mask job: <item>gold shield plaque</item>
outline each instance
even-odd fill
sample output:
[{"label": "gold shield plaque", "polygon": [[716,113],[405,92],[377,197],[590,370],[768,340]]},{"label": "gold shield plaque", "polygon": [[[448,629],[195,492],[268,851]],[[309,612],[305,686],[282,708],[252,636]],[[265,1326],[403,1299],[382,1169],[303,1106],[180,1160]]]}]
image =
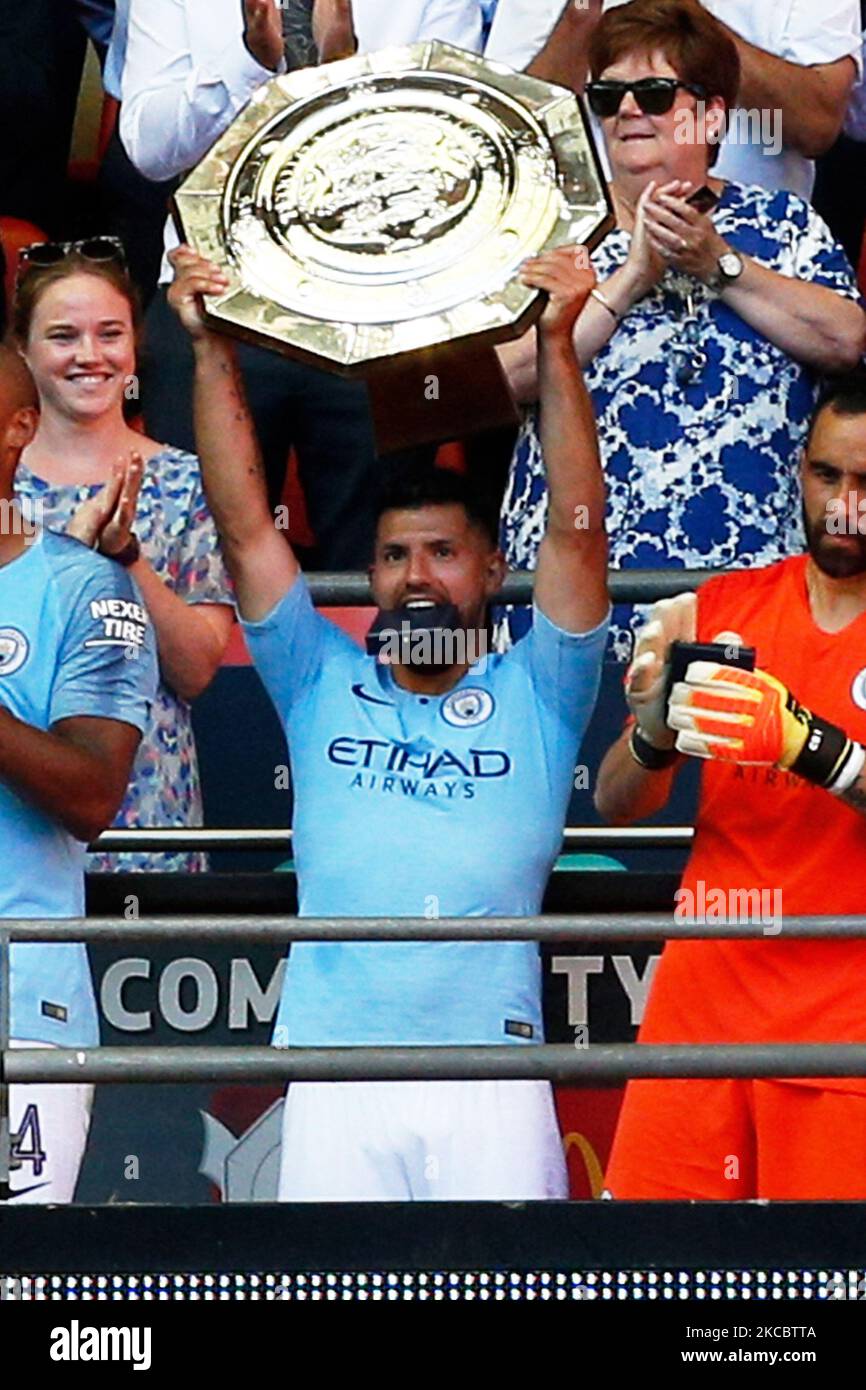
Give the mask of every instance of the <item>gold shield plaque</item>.
[{"label": "gold shield plaque", "polygon": [[440,42],[424,42],[278,76],[258,92],[175,194],[176,215],[184,240],[226,270],[231,287],[206,307],[214,326],[344,374],[365,374],[444,344],[473,347],[519,336],[540,310],[543,297],[518,281],[524,258],[565,243],[596,244],[613,223],[605,184],[579,100],[571,93]]}]

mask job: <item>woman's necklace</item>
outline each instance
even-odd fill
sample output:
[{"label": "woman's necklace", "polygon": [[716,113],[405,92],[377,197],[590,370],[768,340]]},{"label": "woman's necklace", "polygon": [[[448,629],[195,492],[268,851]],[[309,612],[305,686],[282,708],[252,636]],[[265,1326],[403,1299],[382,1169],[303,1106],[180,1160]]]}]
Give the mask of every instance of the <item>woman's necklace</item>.
[{"label": "woman's necklace", "polygon": [[703,337],[701,321],[698,314],[694,282],[692,278],[668,271],[672,281],[671,290],[682,298],[681,335],[671,343],[674,378],[678,385],[683,386],[695,381],[708,362],[708,356],[703,347]]},{"label": "woman's necklace", "polygon": [[[673,377],[678,386],[684,386],[694,382],[710,360],[703,346],[704,331],[709,325],[699,317],[699,298],[696,293],[697,283],[693,277],[668,266],[659,287],[667,290],[681,301],[680,316],[681,334],[671,345]],[[614,189],[614,202],[619,229],[633,236],[637,208],[632,206],[621,191]]]}]

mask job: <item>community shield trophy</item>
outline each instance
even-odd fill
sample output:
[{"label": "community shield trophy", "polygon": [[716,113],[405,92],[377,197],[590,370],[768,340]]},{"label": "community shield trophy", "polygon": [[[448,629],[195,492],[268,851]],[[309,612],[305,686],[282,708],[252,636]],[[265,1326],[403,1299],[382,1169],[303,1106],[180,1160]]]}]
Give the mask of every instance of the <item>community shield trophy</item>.
[{"label": "community shield trophy", "polygon": [[[207,314],[214,326],[338,373],[367,378],[380,426],[393,435],[395,409],[404,416],[389,444],[465,432],[502,418],[502,380],[490,345],[522,334],[541,312],[544,296],[520,283],[519,268],[526,257],[562,244],[596,245],[614,222],[606,187],[581,102],[572,93],[443,43],[425,41],[278,76],[260,89],[175,194],[175,212],[183,239],[226,271],[231,282],[222,297],[208,299]],[[450,381],[463,421],[423,408],[435,378],[440,405]],[[413,376],[420,390],[406,390]]]}]

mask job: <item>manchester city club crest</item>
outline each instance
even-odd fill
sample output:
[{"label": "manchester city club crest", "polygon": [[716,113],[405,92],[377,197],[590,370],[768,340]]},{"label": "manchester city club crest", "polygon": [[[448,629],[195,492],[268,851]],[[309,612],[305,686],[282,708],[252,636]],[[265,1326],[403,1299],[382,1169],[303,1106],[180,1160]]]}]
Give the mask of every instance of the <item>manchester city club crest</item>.
[{"label": "manchester city club crest", "polygon": [[492,715],[494,708],[493,696],[486,690],[476,688],[451,692],[442,702],[441,713],[444,720],[451,725],[458,728],[470,728],[485,723]]},{"label": "manchester city club crest", "polygon": [[0,628],[0,677],[12,675],[22,667],[28,658],[30,649],[28,640],[24,634],[17,629],[10,627]]}]

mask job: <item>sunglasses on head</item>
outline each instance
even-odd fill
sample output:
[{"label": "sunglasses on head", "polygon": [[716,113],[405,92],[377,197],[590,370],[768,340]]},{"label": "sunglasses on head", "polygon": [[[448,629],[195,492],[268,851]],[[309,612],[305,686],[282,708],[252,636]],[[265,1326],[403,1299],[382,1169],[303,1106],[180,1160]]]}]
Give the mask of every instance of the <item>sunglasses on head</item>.
[{"label": "sunglasses on head", "polygon": [[594,114],[601,118],[609,118],[616,115],[627,92],[632,94],[640,109],[645,115],[661,115],[670,111],[673,106],[678,89],[683,89],[699,97],[705,97],[705,90],[701,86],[666,77],[649,77],[632,82],[604,79],[587,83],[585,90],[588,103]]},{"label": "sunglasses on head", "polygon": [[67,257],[74,253],[85,259],[96,263],[115,262],[126,267],[126,258],[122,242],[114,236],[97,236],[76,241],[62,242],[53,241],[34,243],[20,249],[18,261],[18,279],[30,270],[42,269],[62,263]]}]

